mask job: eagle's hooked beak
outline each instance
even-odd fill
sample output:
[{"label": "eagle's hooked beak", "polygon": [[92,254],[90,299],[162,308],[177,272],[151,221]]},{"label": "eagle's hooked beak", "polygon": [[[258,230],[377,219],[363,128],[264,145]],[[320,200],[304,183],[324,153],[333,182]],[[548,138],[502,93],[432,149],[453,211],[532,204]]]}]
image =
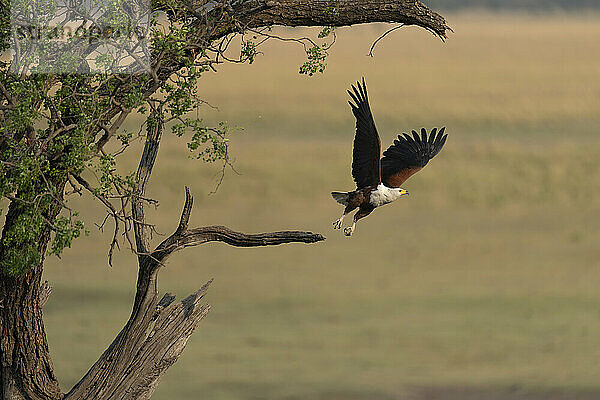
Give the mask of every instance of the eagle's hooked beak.
[{"label": "eagle's hooked beak", "polygon": [[402,196],[409,195],[409,192],[407,190],[403,189],[400,191],[400,195]]}]

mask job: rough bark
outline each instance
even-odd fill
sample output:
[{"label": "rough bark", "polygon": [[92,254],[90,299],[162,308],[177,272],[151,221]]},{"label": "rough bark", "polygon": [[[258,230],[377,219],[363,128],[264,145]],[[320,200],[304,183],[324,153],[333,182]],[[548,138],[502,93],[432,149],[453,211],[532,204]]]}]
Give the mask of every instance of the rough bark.
[{"label": "rough bark", "polygon": [[396,0],[392,1],[372,0],[346,0],[342,1],[320,0],[267,0],[265,10],[249,17],[248,22],[249,27],[259,27],[271,25],[300,26],[344,26],[375,22],[388,22],[403,23],[407,25],[416,25],[431,31],[441,38],[446,38],[446,31],[449,29],[444,18],[440,15],[432,11],[419,0]]},{"label": "rough bark", "polygon": [[[50,293],[50,287],[42,284],[43,260],[40,264],[32,267],[28,272],[20,276],[8,276],[0,270],[0,399],[14,400],[27,399],[58,399],[62,396],[57,379],[54,373],[43,322],[42,307]],[[9,207],[4,227],[4,233],[10,228],[22,211],[21,204],[14,202]],[[38,241],[40,253],[44,254],[50,238],[50,229],[48,226],[42,233]],[[53,220],[61,209],[57,204],[46,217]],[[6,250],[1,246],[0,255]]]},{"label": "rough bark", "polygon": [[2,399],[25,399],[60,398],[61,394],[57,380],[53,372],[53,368],[44,328],[40,299],[40,280],[42,269],[41,265],[32,269],[23,276],[15,277],[3,277],[0,286],[0,295],[3,300],[1,314],[1,348],[2,366],[0,370],[2,381]]}]

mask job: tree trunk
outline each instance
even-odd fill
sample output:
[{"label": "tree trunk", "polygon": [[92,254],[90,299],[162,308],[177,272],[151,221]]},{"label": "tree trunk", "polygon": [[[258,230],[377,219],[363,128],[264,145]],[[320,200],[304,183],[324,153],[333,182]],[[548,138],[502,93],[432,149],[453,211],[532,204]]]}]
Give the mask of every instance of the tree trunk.
[{"label": "tree trunk", "polygon": [[[62,396],[57,379],[54,374],[42,317],[42,292],[41,280],[43,269],[43,256],[50,238],[50,229],[45,227],[38,242],[42,260],[40,264],[32,267],[23,275],[11,276],[0,270],[0,386],[0,400],[15,400],[60,399]],[[16,221],[23,209],[14,201],[9,208],[2,237],[3,241],[7,231]],[[58,213],[59,207],[54,208],[47,217],[53,221]],[[2,256],[5,249],[0,249]]]}]

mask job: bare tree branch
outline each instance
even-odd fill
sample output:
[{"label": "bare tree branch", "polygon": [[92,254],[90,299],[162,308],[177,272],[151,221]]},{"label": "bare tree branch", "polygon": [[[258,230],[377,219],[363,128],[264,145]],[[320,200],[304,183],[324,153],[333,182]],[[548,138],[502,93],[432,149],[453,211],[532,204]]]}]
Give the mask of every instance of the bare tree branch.
[{"label": "bare tree branch", "polygon": [[273,1],[266,1],[267,9],[248,17],[248,27],[256,27],[274,25],[297,26],[344,26],[375,22],[390,22],[403,23],[407,25],[416,25],[429,30],[442,39],[446,38],[446,32],[449,28],[444,18],[440,15],[430,10],[425,4],[418,0],[349,0],[333,2],[329,0],[277,0]]},{"label": "bare tree branch", "polygon": [[156,263],[158,268],[172,253],[188,247],[197,246],[205,243],[218,241],[237,247],[253,247],[270,246],[291,243],[314,243],[325,240],[324,235],[303,231],[284,231],[254,234],[247,234],[234,231],[224,226],[212,226],[200,227],[188,230],[189,220],[193,203],[193,198],[186,186],[186,198],[177,230],[160,244],[156,248],[149,256]]},{"label": "bare tree branch", "polygon": [[254,247],[271,246],[289,243],[314,243],[325,240],[324,235],[303,231],[284,231],[253,234],[247,234],[235,231],[223,226],[208,226],[191,229],[179,235],[174,235],[162,242],[152,254],[152,257],[161,262],[168,256],[173,253],[187,247],[197,246],[209,242],[222,242],[235,247]]},{"label": "bare tree branch", "polygon": [[374,56],[373,52],[378,42],[380,41],[386,36],[390,33],[398,29],[402,28],[405,24],[401,24],[399,25],[394,27],[390,29],[385,32],[374,41],[371,46],[368,54],[370,57],[374,57]]}]

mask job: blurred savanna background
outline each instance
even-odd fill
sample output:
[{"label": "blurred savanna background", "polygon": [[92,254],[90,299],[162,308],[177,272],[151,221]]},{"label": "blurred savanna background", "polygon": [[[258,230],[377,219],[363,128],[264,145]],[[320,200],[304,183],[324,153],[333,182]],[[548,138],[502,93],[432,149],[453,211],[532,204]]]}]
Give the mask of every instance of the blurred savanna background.
[{"label": "blurred savanna background", "polygon": [[[600,399],[600,9],[595,2],[490,2],[491,7],[470,8],[478,4],[437,0],[429,5],[443,12],[455,32],[445,44],[420,28],[404,27],[385,37],[368,57],[370,45],[392,25],[378,24],[336,29],[337,42],[330,52],[325,73],[309,77],[297,73],[306,56],[298,44],[270,41],[251,65],[225,65],[205,75],[199,89],[210,105],[199,111],[206,121],[242,128],[232,135],[230,145],[236,173],[229,168],[216,194],[210,194],[219,180],[220,166],[189,159],[185,140],[169,134],[163,142],[149,192],[162,205],[149,216],[163,235],[175,230],[187,184],[195,196],[193,225],[221,224],[249,233],[298,228],[324,233],[325,243],[244,250],[213,243],[175,254],[160,275],[160,289],[183,297],[214,277],[207,300],[213,307],[190,340],[183,356],[169,371],[155,394],[155,399],[409,399],[414,400]],[[136,273],[136,256],[123,249],[109,268],[106,257],[112,232],[91,231],[60,259],[50,258],[45,277],[56,287],[44,311],[56,371],[65,386],[78,380],[112,340],[130,313]],[[376,211],[360,223],[352,239],[332,230],[331,222],[339,217],[342,208],[330,198],[329,191],[353,189],[350,168],[354,120],[347,103],[346,88],[364,75],[384,149],[401,131],[446,126],[450,137],[443,151],[423,170],[404,185],[412,195]],[[72,206],[100,225],[103,211],[85,195]],[[319,29],[276,29],[278,35],[316,37]],[[124,167],[133,169],[137,163],[134,150],[125,156]],[[127,128],[134,130],[139,122],[132,118]]]}]

